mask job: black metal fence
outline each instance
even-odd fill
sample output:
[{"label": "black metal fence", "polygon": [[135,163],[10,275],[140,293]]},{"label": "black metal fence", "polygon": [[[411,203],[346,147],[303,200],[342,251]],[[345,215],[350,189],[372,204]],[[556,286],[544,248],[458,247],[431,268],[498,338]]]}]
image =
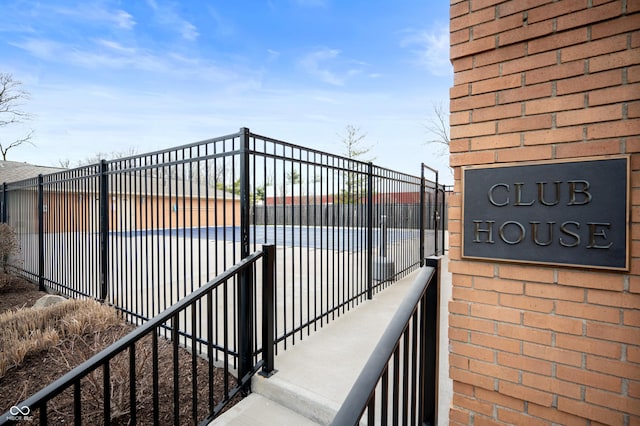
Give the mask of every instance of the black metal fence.
[{"label": "black metal fence", "polygon": [[440,268],[440,260],[435,258],[426,259],[427,264],[402,303],[332,422],[336,426],[351,426],[360,424],[377,425],[396,424],[409,425],[436,425],[437,352],[438,326],[438,303]]},{"label": "black metal fence", "polygon": [[[266,376],[273,372],[273,281],[275,246],[264,246],[262,250],[253,253],[225,272],[44,388],[0,416],[0,424],[11,424],[38,418],[40,425],[69,423],[80,424],[135,424],[139,421],[146,424],[209,424],[238,393],[249,390],[251,377],[260,370]],[[220,289],[230,298],[230,287],[240,294],[239,304],[254,299],[258,281],[262,282],[260,301],[263,315],[255,320],[261,331],[266,350],[260,351],[255,344],[258,340],[251,312],[238,316],[240,341],[238,380],[231,380],[232,357],[227,335],[220,344],[213,344],[213,330],[217,328],[218,315],[214,311],[215,292]],[[199,324],[206,327],[207,340],[199,339],[195,333],[186,334],[179,331],[185,326],[194,331]],[[159,349],[162,345],[171,346],[170,366],[160,364]],[[195,349],[188,354],[189,362],[179,361],[179,346]],[[163,382],[161,368],[170,368],[171,383]],[[229,322],[234,320],[226,309],[222,327],[226,328]],[[167,342],[159,336],[168,330],[171,340]],[[66,392],[70,398],[56,399]],[[200,359],[198,353],[205,355],[206,362]],[[221,383],[220,390],[214,387],[215,382]],[[255,266],[261,260],[261,269]],[[215,356],[220,350],[224,356]],[[183,322],[185,317],[189,318],[188,323]]]},{"label": "black metal fence", "polygon": [[[238,133],[166,150],[111,160],[2,186],[0,195],[2,220],[10,224],[18,234],[22,248],[21,263],[15,267],[18,273],[66,296],[95,298],[117,306],[132,323],[144,323],[253,252],[262,244],[276,244],[275,328],[277,349],[289,346],[417,267],[425,256],[443,253],[445,200],[443,186],[424,177],[424,166],[420,178],[351,159],[256,135],[243,128]],[[237,319],[237,291],[230,288],[232,304],[223,303],[227,295],[218,289],[213,291],[214,316],[227,310]],[[230,352],[237,355],[239,329],[235,320],[226,328],[213,329],[213,343],[219,342],[228,333]],[[200,325],[189,331],[205,341],[204,330]],[[186,312],[180,324],[190,323]]]}]

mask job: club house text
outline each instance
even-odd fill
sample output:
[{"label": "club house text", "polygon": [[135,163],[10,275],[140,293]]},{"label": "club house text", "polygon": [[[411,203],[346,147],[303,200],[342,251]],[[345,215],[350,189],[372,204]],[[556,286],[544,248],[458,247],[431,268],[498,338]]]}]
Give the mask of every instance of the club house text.
[{"label": "club house text", "polygon": [[[546,246],[557,245],[568,248],[583,246],[589,249],[609,249],[613,244],[608,238],[607,234],[611,229],[611,223],[592,221],[581,223],[575,220],[566,220],[559,223],[547,219],[553,214],[545,215],[547,217],[525,223],[515,220],[508,220],[497,224],[495,220],[473,220],[473,243],[495,244],[496,238],[509,245],[517,245],[529,237],[536,246]],[[528,183],[497,183],[488,188],[487,195],[489,204],[498,208],[514,207],[518,209],[525,209],[537,204],[545,207],[575,209],[586,206],[594,201],[589,180],[574,180]]]}]

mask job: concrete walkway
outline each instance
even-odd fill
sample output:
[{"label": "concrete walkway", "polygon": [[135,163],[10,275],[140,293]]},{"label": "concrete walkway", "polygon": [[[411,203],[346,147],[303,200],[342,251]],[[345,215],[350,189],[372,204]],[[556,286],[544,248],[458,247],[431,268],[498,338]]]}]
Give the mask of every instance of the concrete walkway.
[{"label": "concrete walkway", "polygon": [[[279,353],[275,359],[276,374],[267,379],[255,375],[252,384],[252,394],[214,421],[215,425],[329,425],[359,374],[418,273],[417,271],[374,295],[373,299],[363,303],[286,350]],[[447,347],[443,340],[441,322],[440,369],[439,406],[448,407],[451,394],[443,380],[448,381],[448,362],[443,366],[443,358],[447,359]],[[450,279],[447,270],[447,259],[443,258],[441,281],[441,318],[446,315],[450,291]],[[446,340],[446,327],[443,334]]]}]

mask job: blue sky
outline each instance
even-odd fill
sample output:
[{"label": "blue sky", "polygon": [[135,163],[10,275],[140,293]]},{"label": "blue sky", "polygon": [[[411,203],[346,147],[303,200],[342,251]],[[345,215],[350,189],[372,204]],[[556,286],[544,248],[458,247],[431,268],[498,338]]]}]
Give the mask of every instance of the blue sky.
[{"label": "blue sky", "polygon": [[[433,103],[448,105],[448,93],[453,77],[448,57],[448,2],[369,0],[251,0],[247,1],[83,0],[2,0],[0,23],[0,72],[12,73],[32,95],[23,108],[34,115],[27,128],[13,128],[16,137],[33,128],[35,147],[27,145],[9,151],[8,160],[58,166],[58,159],[69,159],[72,164],[100,152],[125,151],[134,146],[141,153],[231,133],[248,126],[253,132],[305,146],[337,153],[345,152],[340,136],[349,124],[360,128],[377,164],[419,175],[420,161],[442,170],[442,177],[452,182],[445,155],[438,156],[439,148],[423,142],[431,138],[424,125],[433,115]],[[5,128],[0,136],[4,141],[14,136]]]}]

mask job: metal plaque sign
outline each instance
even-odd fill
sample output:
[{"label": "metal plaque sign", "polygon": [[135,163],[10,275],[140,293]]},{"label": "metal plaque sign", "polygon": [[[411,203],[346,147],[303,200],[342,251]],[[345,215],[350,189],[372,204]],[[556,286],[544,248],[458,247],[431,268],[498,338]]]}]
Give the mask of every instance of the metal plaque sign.
[{"label": "metal plaque sign", "polygon": [[463,203],[462,258],[469,258],[585,267],[627,271],[629,267],[629,156],[611,156],[609,157],[587,158],[568,162],[552,161],[529,163],[502,164],[495,166],[475,166],[463,168]]}]

